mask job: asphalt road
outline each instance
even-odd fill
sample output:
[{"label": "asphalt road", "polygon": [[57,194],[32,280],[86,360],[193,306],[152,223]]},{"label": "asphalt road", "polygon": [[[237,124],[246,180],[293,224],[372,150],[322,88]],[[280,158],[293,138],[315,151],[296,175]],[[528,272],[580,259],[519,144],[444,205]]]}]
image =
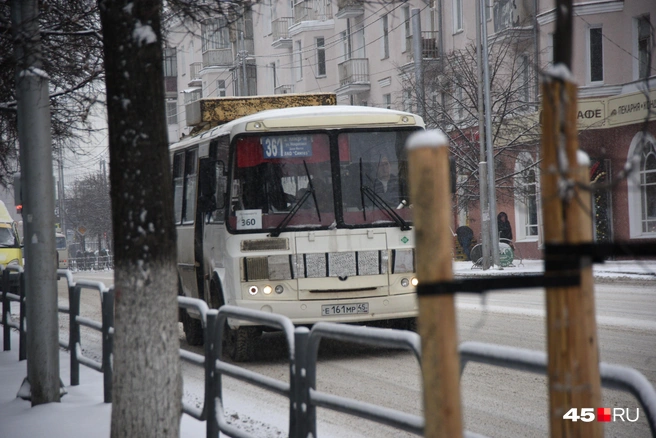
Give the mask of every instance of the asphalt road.
[{"label": "asphalt road", "polygon": [[[419,365],[411,354],[401,351],[334,342],[322,342],[317,373],[317,386],[319,390],[421,415],[422,393]],[[464,371],[461,382],[464,422],[466,430],[494,437],[534,437],[548,436],[547,413],[548,407],[547,380],[541,375],[471,363]],[[652,384],[656,386],[656,298],[653,281],[598,283],[595,288],[600,355],[602,361],[632,367],[644,374]],[[544,296],[543,291],[521,290],[516,292],[491,294],[483,301],[477,296],[457,296],[457,318],[460,341],[477,341],[545,351]],[[225,407],[229,412],[235,404],[244,410],[244,400],[252,401],[244,415],[256,418],[266,411],[266,419],[281,418],[271,427],[286,433],[287,402],[284,398],[226,377],[224,381]],[[388,427],[319,408],[317,415],[319,422],[318,435],[324,437],[392,437],[413,436]],[[279,334],[266,334],[258,342],[254,361],[242,365],[246,368],[288,382],[288,368],[285,358],[285,342]],[[640,408],[640,420],[635,423],[606,423],[606,437],[650,437],[644,413]],[[184,365],[185,397],[188,401],[202,401],[202,370],[192,365]],[[627,393],[603,389],[603,407],[630,408],[633,414],[640,405]],[[81,310],[93,319],[99,305],[98,293],[86,291]],[[75,273],[75,279],[88,278],[110,285],[113,281],[112,272]],[[99,355],[99,335],[83,335],[83,348],[90,356]],[[202,348],[187,346],[181,329],[181,346],[202,355]],[[60,287],[60,300],[65,299],[66,292],[63,283]],[[60,325],[67,328],[67,319],[62,315]]]}]

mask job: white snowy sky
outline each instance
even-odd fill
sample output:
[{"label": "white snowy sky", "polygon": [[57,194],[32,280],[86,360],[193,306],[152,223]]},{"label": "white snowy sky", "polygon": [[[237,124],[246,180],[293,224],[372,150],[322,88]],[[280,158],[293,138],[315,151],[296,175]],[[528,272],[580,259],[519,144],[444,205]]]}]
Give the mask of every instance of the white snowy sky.
[{"label": "white snowy sky", "polygon": [[[80,367],[80,385],[75,387],[69,386],[69,356],[63,350],[60,354],[60,375],[68,393],[61,399],[61,403],[52,403],[31,408],[30,402],[17,398],[18,390],[27,373],[25,361],[18,362],[18,336],[15,330],[12,334],[12,351],[0,351],[0,438],[69,438],[110,437],[110,425],[111,405],[103,403],[102,374],[83,366]],[[281,437],[286,435],[288,418],[286,409],[276,410],[257,408],[257,401],[245,399],[237,394],[231,394],[232,406],[241,416],[238,423],[249,432],[259,437]],[[595,265],[595,278],[617,279],[626,277],[656,281],[656,261],[643,262],[621,261]],[[455,275],[503,274],[522,272],[539,272],[543,269],[541,260],[523,261],[525,265],[494,272],[484,272],[480,270],[471,270],[471,262],[454,262]],[[183,414],[181,425],[181,438],[205,437],[205,424]],[[349,432],[342,430],[320,434],[324,436],[346,437]]]}]

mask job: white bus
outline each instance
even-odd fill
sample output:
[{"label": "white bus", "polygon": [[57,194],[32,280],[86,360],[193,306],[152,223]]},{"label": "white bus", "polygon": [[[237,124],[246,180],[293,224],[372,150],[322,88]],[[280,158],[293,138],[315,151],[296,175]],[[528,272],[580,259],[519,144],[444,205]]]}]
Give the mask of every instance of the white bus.
[{"label": "white bus", "polygon": [[[411,326],[417,313],[412,211],[408,206],[408,170],[405,143],[411,133],[424,128],[422,117],[409,113],[378,108],[351,106],[316,106],[264,111],[229,122],[171,146],[175,219],[177,223],[180,295],[205,299],[213,309],[227,304],[286,315],[296,324],[309,325],[321,321],[352,323],[392,322],[399,326]],[[231,320],[226,349],[234,360],[247,360],[254,338],[261,334],[261,328]],[[180,315],[188,342],[197,345],[203,342],[200,321],[183,310]]]},{"label": "white bus", "polygon": [[56,238],[57,260],[57,265],[59,269],[69,269],[69,255],[67,243],[67,240],[64,234],[56,232],[55,236]]}]

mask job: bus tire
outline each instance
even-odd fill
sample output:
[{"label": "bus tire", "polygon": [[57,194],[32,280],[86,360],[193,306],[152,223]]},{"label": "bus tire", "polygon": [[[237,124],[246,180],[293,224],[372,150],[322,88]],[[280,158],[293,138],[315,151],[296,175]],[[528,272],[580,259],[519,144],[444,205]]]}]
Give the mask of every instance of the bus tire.
[{"label": "bus tire", "polygon": [[192,346],[198,346],[203,345],[204,341],[204,334],[203,330],[202,323],[199,319],[194,318],[189,315],[186,310],[183,310],[182,321],[186,339],[188,344]]},{"label": "bus tire", "polygon": [[230,359],[235,362],[247,362],[253,358],[255,350],[255,342],[260,333],[257,327],[241,327],[237,329],[231,329],[226,326],[227,334],[226,351]]}]

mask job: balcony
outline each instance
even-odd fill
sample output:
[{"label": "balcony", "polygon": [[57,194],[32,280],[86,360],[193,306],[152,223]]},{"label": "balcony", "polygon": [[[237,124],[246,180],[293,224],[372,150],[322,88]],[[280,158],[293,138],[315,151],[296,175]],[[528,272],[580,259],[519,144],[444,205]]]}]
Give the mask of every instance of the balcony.
[{"label": "balcony", "polygon": [[229,67],[233,65],[234,58],[232,52],[232,50],[229,46],[228,48],[214,49],[209,49],[203,52],[203,66],[206,67],[214,66],[225,67]]},{"label": "balcony", "polygon": [[340,85],[336,92],[339,95],[346,95],[357,94],[362,92],[369,91],[371,87],[368,68],[368,58],[354,58],[338,64],[338,69]]},{"label": "balcony", "polygon": [[[439,31],[421,31],[422,41],[422,59],[437,59],[439,56],[438,46],[439,42]],[[407,38],[406,46],[409,51],[409,56],[411,60],[414,60],[414,51],[412,47],[412,43],[413,37],[411,36]]]},{"label": "balcony", "polygon": [[305,21],[324,21],[332,19],[332,5],[330,0],[304,0],[294,4],[294,25]]},{"label": "balcony", "polygon": [[188,86],[193,87],[202,85],[201,77],[199,73],[203,66],[202,62],[196,62],[189,65],[190,71]]},{"label": "balcony", "polygon": [[338,0],[338,11],[335,16],[336,18],[341,19],[355,18],[364,14],[364,0]]},{"label": "balcony", "polygon": [[283,17],[272,21],[272,30],[273,38],[272,47],[279,49],[290,49],[292,46],[292,40],[289,34],[289,29],[293,23],[293,17]]},{"label": "balcony", "polygon": [[293,84],[291,85],[281,85],[275,88],[274,93],[275,94],[290,94],[294,92],[294,86]]}]

